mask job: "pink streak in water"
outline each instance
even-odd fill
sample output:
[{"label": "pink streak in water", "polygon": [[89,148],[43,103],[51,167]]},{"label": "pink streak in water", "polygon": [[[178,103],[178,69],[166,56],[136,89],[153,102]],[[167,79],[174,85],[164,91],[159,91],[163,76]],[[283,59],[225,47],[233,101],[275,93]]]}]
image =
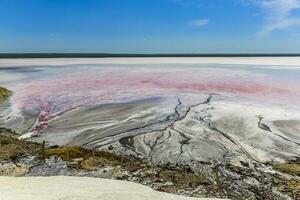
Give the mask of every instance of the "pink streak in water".
[{"label": "pink streak in water", "polygon": [[12,102],[15,107],[21,110],[39,110],[39,115],[36,122],[31,131],[38,131],[44,129],[49,121],[62,115],[67,112],[82,106],[93,106],[106,103],[110,103],[121,102],[150,97],[155,97],[159,96],[163,97],[194,94],[206,92],[228,93],[236,95],[242,95],[267,96],[271,97],[280,96],[299,96],[299,87],[294,90],[290,90],[289,86],[285,86],[278,84],[272,80],[256,79],[254,80],[246,76],[242,77],[235,77],[234,75],[212,74],[208,75],[193,71],[185,71],[184,73],[176,71],[161,72],[153,70],[154,72],[140,70],[126,69],[119,69],[115,70],[107,70],[101,71],[93,70],[83,73],[74,73],[59,74],[55,77],[45,78],[38,80],[33,80],[26,84],[20,85],[15,92]]}]

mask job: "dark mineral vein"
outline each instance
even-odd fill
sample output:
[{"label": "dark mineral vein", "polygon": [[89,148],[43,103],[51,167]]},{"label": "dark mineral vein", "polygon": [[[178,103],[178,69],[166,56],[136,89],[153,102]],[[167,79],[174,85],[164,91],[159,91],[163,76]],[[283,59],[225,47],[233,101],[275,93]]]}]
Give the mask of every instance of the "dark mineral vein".
[{"label": "dark mineral vein", "polygon": [[192,139],[188,137],[187,138],[186,134],[185,134],[182,132],[172,127],[171,129],[180,134],[181,137],[184,138],[181,142],[180,140],[180,145],[181,143],[180,148],[180,156],[183,152],[183,147],[184,145],[188,145],[190,140]]},{"label": "dark mineral vein", "polygon": [[296,145],[300,146],[300,143],[293,141],[277,133],[273,132],[269,126],[263,123],[262,122],[262,121],[264,117],[260,115],[258,116],[257,116],[259,120],[258,123],[258,128],[262,129],[263,130],[271,133],[284,140],[292,143]]},{"label": "dark mineral vein", "polygon": [[[179,98],[178,101],[178,103],[174,109],[174,113],[171,114],[166,117],[166,119],[158,121],[159,122],[153,122],[142,126],[129,129],[125,131],[113,134],[109,136],[92,140],[82,145],[82,146],[86,146],[99,141],[103,140],[107,138],[111,138],[115,136],[121,135],[129,132],[141,130],[148,128],[155,125],[158,125],[171,122],[171,124],[175,123],[178,119],[180,117],[179,108],[182,104],[182,103]],[[166,127],[162,129],[153,130],[145,132],[144,134],[151,133],[149,132],[163,131],[167,130],[169,126]],[[94,146],[97,148],[98,147],[104,146],[102,145],[98,146]]]},{"label": "dark mineral vein", "polygon": [[[184,119],[185,119],[189,112],[190,112],[191,108],[198,106],[202,104],[209,104],[214,94],[210,94],[206,100],[202,102],[188,107],[184,113],[182,115],[180,112],[180,107],[182,106],[182,102],[179,98],[177,99],[178,103],[175,107],[174,109],[174,113],[171,114],[166,117],[166,119],[158,121],[159,122],[153,122],[142,126],[129,129],[125,131],[113,134],[105,137],[92,140],[81,145],[83,146],[87,146],[97,142],[106,141],[104,140],[110,139],[116,136],[123,135],[130,132],[137,131],[142,131],[139,133],[134,135],[153,133],[151,132],[156,132],[165,131],[174,126],[175,123]],[[157,125],[167,124],[169,123],[170,124],[161,129],[150,130],[145,132],[143,132],[143,130],[151,127]],[[110,144],[114,142],[119,139],[116,139],[107,143],[99,145],[95,145],[92,147],[97,148],[98,148],[102,146]]]},{"label": "dark mineral vein", "polygon": [[[182,132],[174,128],[175,123],[179,121],[184,120],[191,110],[191,109],[200,105],[207,104],[209,104],[215,94],[210,94],[206,100],[200,103],[189,106],[183,114],[180,112],[180,108],[182,105],[181,99],[177,99],[178,103],[174,109],[174,113],[171,114],[166,117],[166,119],[156,122],[150,123],[140,127],[136,127],[131,129],[105,137],[93,140],[86,143],[81,146],[85,146],[90,145],[97,142],[99,142],[104,141],[108,139],[110,139],[116,136],[123,135],[129,132],[136,131],[142,131],[140,132],[131,137],[133,137],[140,134],[146,134],[156,132],[162,132],[171,129],[177,132],[184,138],[186,138],[181,142],[180,151],[182,155],[184,145],[188,144],[190,138],[189,138]],[[241,144],[236,140],[230,136],[226,133],[221,131],[215,127],[213,126],[211,122],[207,122],[204,118],[200,116],[200,120],[207,124],[210,129],[219,133],[234,144],[248,157],[254,161],[258,162],[257,160],[253,158]],[[150,130],[145,132],[143,132],[144,129],[149,128],[152,126],[159,125],[164,124],[162,123],[170,124],[165,127],[161,129]],[[154,151],[153,150],[158,143],[157,142],[158,140],[156,139],[153,145],[150,145],[150,142],[144,141],[145,144],[150,147],[150,151]],[[118,139],[108,142],[107,143],[99,145],[95,145],[94,148],[98,148],[112,143],[118,140]]]},{"label": "dark mineral vein", "polygon": [[150,149],[149,153],[148,158],[150,158],[151,163],[152,161],[152,159],[153,151],[156,146],[158,142],[164,135],[164,134],[160,132],[160,135],[157,136],[152,144],[151,145],[151,141],[149,139],[148,142],[145,138],[145,135],[143,139],[144,144],[148,146]]},{"label": "dark mineral vein", "polygon": [[221,131],[215,127],[213,126],[211,122],[208,123],[208,124],[211,129],[219,133],[225,137],[227,139],[237,146],[246,156],[256,162],[260,162],[253,157],[251,155],[239,142],[232,137],[230,136],[226,133],[222,131]]},{"label": "dark mineral vein", "polygon": [[[214,126],[213,125],[210,121],[207,122],[206,117],[207,116],[199,116],[199,120],[203,122],[208,125],[209,128],[214,131],[220,134],[232,143],[236,145],[247,157],[256,162],[260,162],[251,156],[251,155],[240,143],[228,134],[220,130]],[[208,104],[211,100],[212,96],[209,97],[206,104]],[[197,104],[200,105],[202,105],[201,104]],[[203,104],[205,103],[201,103]],[[209,119],[209,117],[207,118]]]}]

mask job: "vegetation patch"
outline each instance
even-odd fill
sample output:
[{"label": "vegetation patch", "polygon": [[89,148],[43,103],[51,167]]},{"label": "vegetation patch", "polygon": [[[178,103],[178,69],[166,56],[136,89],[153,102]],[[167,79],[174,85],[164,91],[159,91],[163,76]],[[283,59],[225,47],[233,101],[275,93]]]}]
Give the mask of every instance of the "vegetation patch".
[{"label": "vegetation patch", "polygon": [[7,99],[12,93],[11,91],[3,87],[0,87],[0,101],[3,101]]},{"label": "vegetation patch", "polygon": [[274,164],[273,165],[274,169],[275,169],[283,173],[284,173],[296,176],[300,176],[300,163],[276,163]]},{"label": "vegetation patch", "polygon": [[[108,152],[100,151],[96,151],[90,150],[77,146],[74,146],[70,147],[57,147],[49,148],[44,151],[44,155],[46,159],[52,156],[57,156],[61,158],[61,159],[65,161],[74,162],[79,161],[79,166],[83,169],[91,170],[108,165],[113,166],[125,164],[129,164],[130,160],[124,157],[113,154]],[[43,152],[41,151],[39,156],[43,157]]]},{"label": "vegetation patch", "polygon": [[3,135],[0,134],[0,160],[15,160],[22,156],[27,155],[34,155],[37,151],[39,147],[37,144],[31,143],[25,141],[19,140],[15,138]]},{"label": "vegetation patch", "polygon": [[277,186],[278,190],[279,191],[283,193],[288,195],[294,199],[300,199],[300,163],[298,159],[297,161],[293,161],[289,163],[271,163],[271,164],[275,170],[280,172],[294,176],[294,178],[290,179],[282,178],[277,182]]},{"label": "vegetation patch", "polygon": [[[186,173],[178,171],[175,171],[163,170],[158,173],[157,172],[157,177],[162,183],[171,182],[175,188],[179,189],[190,188],[195,188],[201,185],[207,185],[211,184],[204,176],[193,174],[195,173]],[[166,192],[170,189],[172,190],[172,187],[166,186],[164,186],[159,189],[160,190]]]},{"label": "vegetation patch", "polygon": [[[45,157],[48,158],[52,156],[57,156],[64,160],[65,161],[72,161],[75,159],[82,158],[86,158],[91,155],[91,152],[87,150],[77,146],[72,146],[74,147],[58,147],[46,149],[44,153]],[[42,156],[42,151],[41,154]]]},{"label": "vegetation patch", "polygon": [[278,186],[278,190],[283,193],[287,194],[293,198],[295,199],[299,199],[300,197],[300,179],[292,179],[290,180],[284,180],[280,181],[280,182]]},{"label": "vegetation patch", "polygon": [[[83,169],[89,170],[93,170],[99,168],[109,166],[115,166],[122,165],[122,160],[123,159],[117,159],[113,156],[111,156],[107,154],[105,154],[101,155],[91,156],[85,159],[80,163],[80,167]],[[124,164],[125,162],[125,161],[123,162]]]},{"label": "vegetation patch", "polygon": [[[277,170],[288,174],[295,175],[292,179],[288,179],[279,173],[273,174],[262,174],[256,175],[255,170],[245,167],[237,167],[229,164],[215,167],[210,176],[197,173],[189,166],[169,163],[155,166],[150,164],[145,161],[115,154],[104,151],[89,150],[78,146],[62,147],[57,146],[43,149],[40,145],[20,140],[3,135],[2,136],[0,131],[0,159],[14,160],[24,155],[38,155],[38,158],[43,158],[45,163],[47,158],[56,156],[67,162],[68,167],[72,168],[75,167],[79,170],[100,172],[107,177],[135,182],[150,186],[154,189],[160,191],[177,194],[183,194],[189,196],[197,196],[199,190],[202,196],[217,196],[235,199],[247,198],[250,190],[254,197],[262,197],[262,199],[276,199],[271,190],[260,187],[260,185],[266,185],[271,182],[274,187],[280,192],[296,199],[299,197],[300,185],[300,180],[297,175],[299,175],[299,164],[294,162],[285,164],[273,163],[268,163]],[[249,179],[250,176],[258,180],[263,180],[257,185],[239,185],[235,180],[240,180]],[[237,188],[242,188],[238,193],[233,193]],[[235,187],[230,188],[233,183],[235,183]],[[51,163],[51,168],[53,167],[53,163]]]},{"label": "vegetation patch", "polygon": [[[76,147],[56,147],[47,149],[43,152],[46,158],[53,156],[57,156],[64,160],[69,162],[69,166],[73,166],[73,164],[81,169],[88,170],[94,170],[106,167],[113,167],[116,169],[121,169],[126,171],[132,174],[136,174],[135,179],[139,182],[143,183],[143,181],[147,182],[152,183],[155,188],[160,191],[170,192],[175,193],[182,189],[192,189],[197,187],[201,185],[206,185],[213,184],[208,179],[203,176],[196,174],[189,169],[182,166],[173,167],[169,166],[161,166],[151,167],[146,163],[140,160],[130,159],[126,157],[113,154],[108,152],[102,151],[94,151],[74,146]],[[121,172],[119,176],[115,178],[127,180],[129,176],[125,176]],[[122,168],[117,168],[117,166],[122,166]]]}]

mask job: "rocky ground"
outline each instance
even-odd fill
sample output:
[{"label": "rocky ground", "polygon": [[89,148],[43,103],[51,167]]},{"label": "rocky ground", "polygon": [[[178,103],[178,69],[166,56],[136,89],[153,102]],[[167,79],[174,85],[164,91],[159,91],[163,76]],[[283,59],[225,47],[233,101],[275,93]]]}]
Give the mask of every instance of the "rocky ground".
[{"label": "rocky ground", "polygon": [[42,145],[34,143],[22,141],[14,138],[15,132],[5,129],[0,129],[0,175],[5,176],[55,176],[59,175],[74,176],[84,176],[125,180],[138,183],[149,186],[154,189],[160,191],[194,197],[215,197],[235,199],[300,199],[300,181],[299,177],[300,171],[300,162],[296,161],[284,164],[276,163],[240,163],[240,166],[231,165],[229,161],[222,164],[216,163],[212,163],[196,162],[191,165],[175,164],[169,163],[161,165],[155,165],[135,158],[117,155],[108,152],[88,150],[80,147],[47,147],[43,150]]}]

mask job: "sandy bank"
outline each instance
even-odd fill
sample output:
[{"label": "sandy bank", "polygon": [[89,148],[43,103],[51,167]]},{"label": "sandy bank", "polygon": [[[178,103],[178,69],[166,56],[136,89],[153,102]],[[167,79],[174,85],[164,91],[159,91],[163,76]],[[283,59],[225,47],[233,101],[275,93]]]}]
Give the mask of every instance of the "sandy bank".
[{"label": "sandy bank", "polygon": [[191,198],[174,195],[165,193],[157,192],[145,186],[129,182],[96,178],[78,177],[22,177],[18,178],[0,177],[0,199],[3,200],[56,200],[97,200],[141,200],[139,199],[148,200],[185,200],[183,199],[191,200],[198,198]]},{"label": "sandy bank", "polygon": [[163,58],[159,57],[153,58],[50,58],[28,59],[0,59],[0,67],[12,67],[21,66],[44,65],[63,65],[86,64],[167,64],[165,63],[172,64],[215,64],[238,65],[255,65],[278,66],[289,66],[292,68],[300,68],[300,57],[177,57],[165,57]]}]

